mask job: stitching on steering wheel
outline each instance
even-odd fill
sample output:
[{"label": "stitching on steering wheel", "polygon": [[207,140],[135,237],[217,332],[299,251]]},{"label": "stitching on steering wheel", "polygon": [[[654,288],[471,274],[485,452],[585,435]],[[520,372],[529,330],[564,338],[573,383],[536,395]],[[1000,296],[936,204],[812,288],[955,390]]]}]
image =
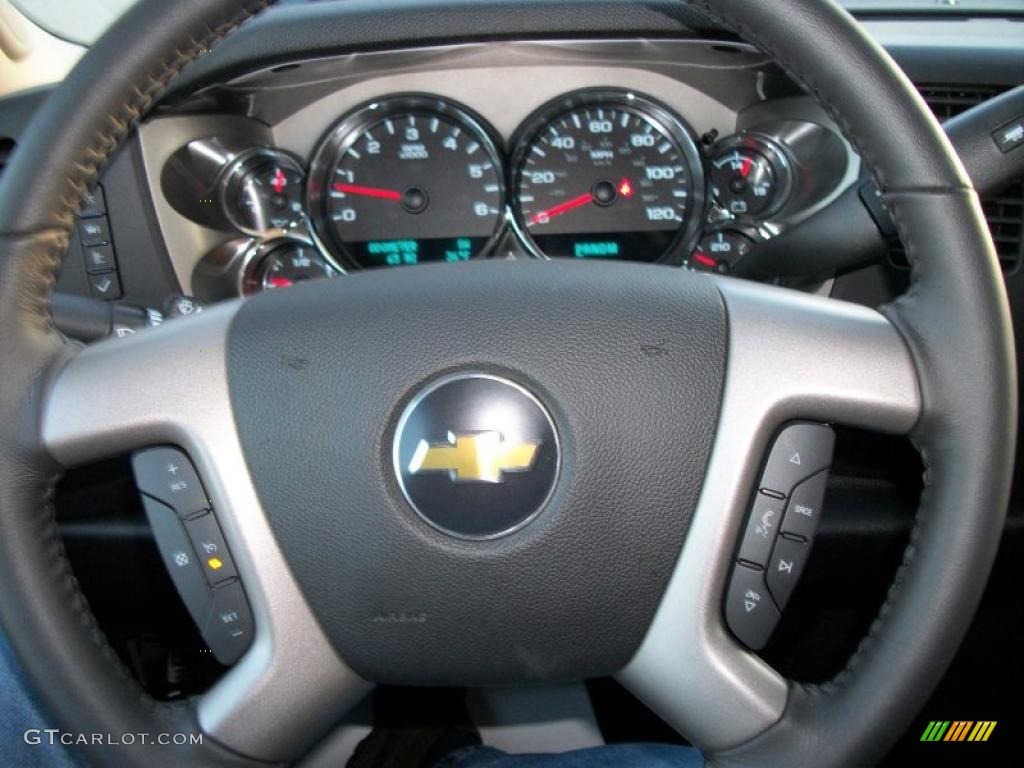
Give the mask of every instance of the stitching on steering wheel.
[{"label": "stitching on steering wheel", "polygon": [[773,59],[788,75],[808,88],[811,92],[816,102],[822,106],[840,127],[843,133],[877,178],[879,185],[883,191],[902,192],[920,191],[945,193],[961,190],[972,190],[970,186],[959,185],[923,188],[900,188],[889,190],[884,172],[879,169],[873,155],[864,145],[857,133],[830,100],[824,96],[813,78],[809,76],[784,55],[767,42],[755,31],[738,22],[727,13],[717,9],[712,9],[706,0],[689,0],[689,4],[700,8],[707,16],[731,29],[744,40],[754,44]]},{"label": "stitching on steering wheel", "polygon": [[87,186],[95,181],[103,167],[128,133],[184,68],[196,60],[202,50],[208,49],[239,27],[243,23],[271,5],[276,0],[249,0],[236,15],[216,28],[206,27],[206,33],[198,39],[193,38],[186,49],[176,48],[173,61],[162,65],[164,69],[156,75],[147,75],[148,82],[141,88],[137,85],[133,86],[133,95],[119,107],[119,114],[108,115],[112,128],[98,133],[92,145],[85,150],[87,161],[77,165],[75,171],[67,175],[66,179],[72,189],[71,194],[62,196],[63,211],[57,215],[65,222],[64,227],[69,234],[73,225],[73,219]]},{"label": "stitching on steering wheel", "polygon": [[[231,19],[215,29],[208,26],[204,35],[184,49],[175,49],[173,63],[165,64],[157,76],[147,76],[148,82],[144,87],[135,86],[131,97],[120,106],[117,114],[109,114],[110,128],[99,132],[90,147],[85,150],[86,159],[64,178],[71,189],[61,199],[63,209],[58,215],[63,227],[51,231],[57,235],[52,243],[43,246],[48,252],[46,289],[32,307],[47,322],[47,330],[55,332],[48,301],[73,225],[74,216],[86,188],[98,178],[101,170],[124,138],[181,71],[197,58],[201,50],[210,48],[245,22],[273,4],[275,0],[251,0]],[[53,502],[55,486],[61,475],[55,472],[44,478],[41,510],[47,518],[43,535],[48,537],[57,564],[55,575],[70,593],[70,602],[77,616],[86,624],[96,645],[125,681],[147,706],[156,703],[142,688],[114,650],[97,623],[66,556],[56,520]],[[875,639],[902,587],[903,576],[914,560],[917,550],[916,545],[923,522],[922,514],[931,488],[928,451],[915,443],[924,465],[924,486],[919,507],[904,556],[877,616],[844,667],[833,679],[822,684],[790,683],[814,695],[827,695],[841,686]],[[792,77],[810,89],[816,99],[843,130],[844,134],[877,176],[884,191],[887,185],[873,158],[843,115],[821,92],[815,82],[756,33],[724,13],[713,9],[703,0],[691,0],[690,4],[699,8],[709,17],[731,28],[744,39],[758,46]],[[915,265],[908,291],[887,308],[897,314],[899,305],[909,302],[916,295],[920,278],[915,246],[908,237],[898,202],[889,201],[898,235]],[[958,186],[932,192],[972,191],[970,187]]]},{"label": "stitching on steering wheel", "polygon": [[[912,441],[921,458],[923,466],[923,486],[920,501],[901,563],[896,572],[877,615],[865,635],[840,671],[830,680],[819,684],[788,681],[790,685],[797,686],[810,695],[829,695],[841,688],[875,640],[902,589],[905,574],[914,561],[917,553],[917,543],[924,520],[923,513],[927,506],[931,488],[929,451],[916,441]],[[887,186],[884,174],[877,166],[871,153],[866,150],[857,134],[832,102],[823,96],[813,80],[771,46],[765,43],[760,36],[720,11],[712,10],[704,0],[692,0],[692,4],[699,7],[711,18],[731,28],[744,39],[758,46],[792,77],[811,89],[815,98],[838,124],[847,138],[877,177],[880,186],[885,191]],[[916,297],[920,284],[921,263],[916,257],[918,248],[909,235],[899,202],[886,195],[899,239],[905,248],[912,266],[910,285],[905,293],[882,310],[888,316],[887,309],[898,317],[900,306],[911,302]],[[919,193],[935,193],[948,194],[962,191],[973,195],[973,187],[956,186],[941,189],[915,190]],[[903,335],[904,331],[894,321],[893,326]],[[897,190],[887,190],[890,194]]]},{"label": "stitching on steering wheel", "polygon": [[[95,181],[106,162],[138,120],[181,71],[198,57],[200,50],[208,49],[276,0],[253,0],[231,19],[215,29],[206,26],[207,33],[198,40],[192,39],[187,50],[176,49],[174,63],[167,65],[159,75],[148,77],[149,83],[143,88],[133,87],[133,95],[120,108],[129,115],[125,120],[110,114],[111,130],[100,132],[92,146],[85,151],[89,157],[87,163],[77,165],[74,172],[65,178],[74,191],[72,196],[62,195],[63,211],[58,216],[66,222],[62,230],[50,230],[55,236],[50,243],[42,244],[48,259],[44,272],[44,289],[32,307],[45,324],[45,333],[59,333],[54,325],[49,301],[72,229],[74,216],[87,186]],[[66,555],[56,520],[56,511],[53,502],[56,485],[62,474],[57,471],[42,478],[43,490],[39,509],[45,519],[42,533],[54,555],[54,575],[68,593],[68,601],[77,616],[86,626],[96,646],[118,675],[145,706],[181,708],[177,705],[160,705],[147,694],[118,655],[99,626]]]},{"label": "stitching on steering wheel", "polygon": [[877,170],[875,161],[869,152],[863,147],[862,143],[845,118],[821,92],[813,79],[807,75],[791,61],[768,43],[758,34],[720,10],[713,10],[705,0],[691,0],[691,4],[698,7],[711,18],[736,32],[742,39],[755,45],[770,56],[785,72],[811,90],[816,101],[823,106],[841,128],[843,133],[872,170],[877,175],[880,186],[885,190],[886,182],[883,173]]}]

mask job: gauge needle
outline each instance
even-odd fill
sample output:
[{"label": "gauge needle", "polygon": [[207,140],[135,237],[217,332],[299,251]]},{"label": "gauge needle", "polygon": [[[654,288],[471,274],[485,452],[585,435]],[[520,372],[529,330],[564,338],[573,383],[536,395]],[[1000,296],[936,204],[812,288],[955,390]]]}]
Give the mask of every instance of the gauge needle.
[{"label": "gauge needle", "polygon": [[287,184],[287,178],[282,168],[277,168],[272,182],[275,193],[281,194]]},{"label": "gauge needle", "polygon": [[742,177],[745,178],[747,177],[751,169],[753,161],[751,158],[745,158],[744,162],[740,172]]},{"label": "gauge needle", "polygon": [[289,287],[293,285],[292,281],[286,278],[278,277],[272,277],[269,281],[272,286],[276,288]]},{"label": "gauge needle", "polygon": [[337,183],[333,185],[335,190],[343,193],[366,196],[398,201],[402,199],[402,195],[399,191],[349,184]]},{"label": "gauge needle", "polygon": [[537,213],[530,217],[529,224],[532,225],[545,222],[551,218],[562,214],[576,208],[581,207],[593,201],[593,194],[587,193]]},{"label": "gauge needle", "polygon": [[717,266],[717,262],[713,259],[700,252],[694,252],[693,259],[697,262],[705,266],[713,268]]}]

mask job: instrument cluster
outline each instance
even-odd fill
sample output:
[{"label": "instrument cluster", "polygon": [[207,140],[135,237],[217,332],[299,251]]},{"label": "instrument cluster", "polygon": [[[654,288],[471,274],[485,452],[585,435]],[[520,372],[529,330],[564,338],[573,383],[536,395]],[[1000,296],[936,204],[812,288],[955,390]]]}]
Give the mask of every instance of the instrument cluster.
[{"label": "instrument cluster", "polygon": [[766,134],[748,130],[718,141],[714,135],[699,136],[683,118],[655,99],[628,89],[581,90],[545,103],[523,122],[506,146],[496,130],[472,110],[444,98],[418,94],[377,99],[345,113],[322,137],[309,162],[273,147],[236,147],[226,140],[204,139],[183,147],[172,161],[169,201],[194,178],[193,189],[210,189],[214,210],[188,211],[194,193],[178,194],[178,211],[195,220],[252,238],[247,247],[222,249],[196,272],[230,278],[231,292],[246,294],[357,270],[522,254],[538,258],[612,259],[681,265],[700,270],[730,271],[755,243],[748,232],[786,207],[794,193],[793,159],[783,143]]}]

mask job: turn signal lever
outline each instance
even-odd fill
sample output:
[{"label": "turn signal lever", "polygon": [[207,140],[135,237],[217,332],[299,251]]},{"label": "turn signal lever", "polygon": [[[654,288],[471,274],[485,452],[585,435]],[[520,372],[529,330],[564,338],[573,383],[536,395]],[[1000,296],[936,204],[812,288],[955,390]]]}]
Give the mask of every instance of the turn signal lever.
[{"label": "turn signal lever", "polygon": [[51,300],[51,309],[55,325],[66,336],[86,343],[112,336],[123,338],[146,328],[160,325],[165,320],[197,314],[203,311],[204,305],[191,297],[176,295],[169,298],[162,311],[132,305],[121,302],[110,302],[64,293],[55,293]]},{"label": "turn signal lever", "polygon": [[[883,253],[897,233],[873,178],[864,177],[818,213],[757,246],[733,268],[736,275],[755,279],[824,277],[874,261]],[[943,125],[977,191],[982,195],[997,191],[1024,175],[1024,86],[1020,86],[964,112]]]}]

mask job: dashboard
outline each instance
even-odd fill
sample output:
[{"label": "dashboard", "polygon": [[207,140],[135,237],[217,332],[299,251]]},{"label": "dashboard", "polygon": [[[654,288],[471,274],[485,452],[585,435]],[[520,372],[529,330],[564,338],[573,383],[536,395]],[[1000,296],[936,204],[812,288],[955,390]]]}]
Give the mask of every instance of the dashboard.
[{"label": "dashboard", "polygon": [[816,212],[857,177],[860,162],[823,110],[789,83],[762,54],[744,44],[696,40],[622,40],[475,43],[319,58],[256,70],[195,92],[140,125],[139,142],[154,206],[175,272],[186,293],[207,302],[373,269],[489,258],[616,259],[727,273],[756,245]]},{"label": "dashboard", "polygon": [[[661,11],[666,4],[607,1],[589,3],[483,0],[444,15],[431,3],[353,0],[276,7],[196,62],[112,159],[82,213],[58,282],[53,314],[68,297],[106,306],[103,322],[57,322],[63,333],[83,340],[126,335],[203,305],[316,280],[348,280],[367,270],[421,270],[424,263],[511,259],[626,260],[660,269],[744,274],[744,258],[759,256],[863,184],[861,161],[826,113],[761,52],[698,20]],[[830,501],[837,514],[824,520],[814,560],[766,658],[797,679],[824,679],[854,651],[835,638],[837,590],[856,606],[865,628],[874,619],[912,524],[920,466],[907,445],[847,432],[841,434]],[[903,67],[943,120],[1023,82],[1020,19],[864,17],[866,27]],[[90,586],[90,599],[111,617],[115,644],[125,644],[124,605],[154,606],[154,619],[180,634],[192,626],[171,591],[162,602],[135,590],[157,579],[117,577],[117,590],[99,565],[127,562],[123,541],[95,535],[89,515],[113,519],[138,498],[123,466],[86,467],[66,485],[59,504],[63,533]],[[984,201],[1021,340],[1024,330],[1024,187],[1019,182]],[[897,251],[798,287],[873,307],[886,303],[906,286],[906,260]],[[6,97],[0,110],[0,169],[46,94],[45,90]],[[194,649],[199,640],[187,635],[177,645],[191,673],[167,690],[196,692],[217,673]],[[1019,534],[993,585],[1014,584],[1007,569],[1020,548]],[[972,681],[991,672],[990,635],[978,644],[983,662]],[[1019,475],[1009,531],[1020,531]],[[155,657],[151,687],[172,667]],[[824,238],[807,249],[812,257],[837,244]],[[1007,617],[997,609],[985,621],[1002,628]],[[1013,604],[1002,587],[993,605]],[[1013,637],[1002,646],[1003,659],[1015,651]]]}]

